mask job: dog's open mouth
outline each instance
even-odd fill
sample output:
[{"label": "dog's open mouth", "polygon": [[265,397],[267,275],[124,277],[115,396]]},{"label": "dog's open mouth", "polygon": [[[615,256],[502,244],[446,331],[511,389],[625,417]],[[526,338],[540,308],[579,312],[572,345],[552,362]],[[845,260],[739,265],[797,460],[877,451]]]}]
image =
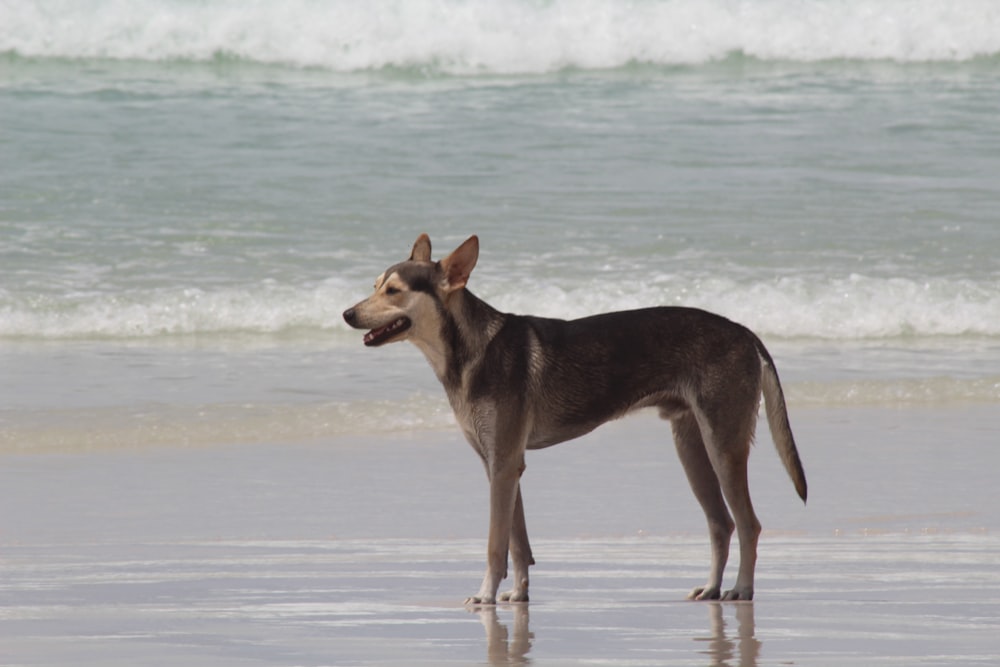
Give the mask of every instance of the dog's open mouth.
[{"label": "dog's open mouth", "polygon": [[374,329],[366,333],[363,340],[366,346],[377,346],[387,342],[394,337],[410,328],[411,324],[411,320],[406,317],[402,317],[384,326]]}]

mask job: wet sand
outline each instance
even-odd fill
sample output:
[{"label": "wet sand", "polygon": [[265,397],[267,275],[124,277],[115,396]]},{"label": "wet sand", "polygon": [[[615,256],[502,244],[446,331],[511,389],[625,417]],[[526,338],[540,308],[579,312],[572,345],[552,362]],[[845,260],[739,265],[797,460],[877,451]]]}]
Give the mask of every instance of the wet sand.
[{"label": "wet sand", "polygon": [[[524,491],[535,556],[530,604],[467,610],[460,601],[476,588],[483,568],[486,503],[484,479],[478,460],[454,433],[414,433],[394,438],[354,437],[329,442],[8,454],[0,460],[0,659],[2,665],[574,665],[994,665],[1000,663],[1000,493],[996,489],[1000,413],[995,404],[947,407],[793,410],[792,417],[811,487],[808,507],[798,501],[763,432],[752,456],[751,483],[763,533],[754,603],[689,603],[682,597],[707,574],[707,538],[662,423],[643,415],[607,427],[580,441],[529,455]],[[726,581],[735,577],[735,552]]]}]

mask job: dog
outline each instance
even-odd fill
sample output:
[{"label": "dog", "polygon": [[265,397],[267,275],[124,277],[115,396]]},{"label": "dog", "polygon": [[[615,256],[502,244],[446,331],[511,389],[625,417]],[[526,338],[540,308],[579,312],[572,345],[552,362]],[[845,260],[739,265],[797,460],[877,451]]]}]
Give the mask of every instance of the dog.
[{"label": "dog", "polygon": [[[707,583],[692,590],[688,599],[752,600],[754,593],[754,575],[760,526],[748,490],[747,463],[762,393],[773,442],[801,500],[807,500],[807,484],[788,419],[783,393],[773,360],[760,339],[747,328],[714,313],[687,307],[661,307],[601,314],[570,321],[503,313],[479,299],[466,286],[479,254],[479,239],[473,235],[441,261],[431,261],[431,239],[424,233],[418,237],[407,260],[390,267],[377,278],[372,295],[344,312],[344,320],[353,328],[369,330],[362,339],[370,348],[408,339],[423,352],[443,386],[463,434],[481,458],[488,476],[490,512],[486,572],[478,593],[465,601],[470,605],[528,601],[529,567],[534,561],[528,539],[519,481],[525,469],[525,451],[544,448],[584,435],[604,423],[641,408],[654,407],[671,423],[676,449],[692,489],[707,518],[712,555]],[[739,537],[740,561],[735,587],[723,592],[722,581],[734,527]],[[499,585],[508,575],[508,551],[513,567],[513,589],[498,596]]]}]

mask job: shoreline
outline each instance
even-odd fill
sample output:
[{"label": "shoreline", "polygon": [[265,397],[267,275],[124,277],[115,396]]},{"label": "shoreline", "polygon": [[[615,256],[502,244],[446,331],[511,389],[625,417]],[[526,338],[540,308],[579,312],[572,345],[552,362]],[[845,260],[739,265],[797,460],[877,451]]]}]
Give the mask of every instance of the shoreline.
[{"label": "shoreline", "polygon": [[[487,511],[486,486],[480,463],[456,431],[348,436],[325,442],[138,448],[5,455],[0,470],[0,633],[4,665],[118,665],[146,663],[236,665],[544,665],[801,665],[996,664],[995,618],[1000,617],[1000,577],[994,565],[1000,542],[994,480],[1000,417],[992,404],[955,408],[803,408],[792,411],[792,423],[810,482],[809,505],[798,502],[762,423],[751,459],[751,491],[763,526],[754,603],[688,603],[682,598],[708,571],[708,542],[703,519],[672,450],[668,427],[654,416],[638,416],[609,425],[573,443],[529,454],[523,485],[529,533],[538,563],[532,570],[531,603],[468,612],[461,603],[482,576]],[[724,581],[735,578],[735,550]]]},{"label": "shoreline", "polygon": [[[351,402],[333,401],[262,402],[258,401],[167,403],[162,401],[53,407],[38,405],[0,409],[0,458],[11,455],[60,454],[181,447],[196,448],[266,445],[272,443],[332,445],[358,438],[408,439],[413,437],[448,439],[459,432],[446,398],[436,385],[405,396],[357,399]],[[899,412],[918,411],[940,411],[945,418],[969,413],[975,422],[996,423],[988,409],[1000,402],[1000,375],[960,379],[943,377],[868,379],[792,382],[784,387],[793,422],[796,414]],[[630,421],[659,422],[652,407],[610,423],[612,429],[631,428]],[[757,422],[764,424],[763,404]],[[765,425],[758,438],[768,438]]]}]

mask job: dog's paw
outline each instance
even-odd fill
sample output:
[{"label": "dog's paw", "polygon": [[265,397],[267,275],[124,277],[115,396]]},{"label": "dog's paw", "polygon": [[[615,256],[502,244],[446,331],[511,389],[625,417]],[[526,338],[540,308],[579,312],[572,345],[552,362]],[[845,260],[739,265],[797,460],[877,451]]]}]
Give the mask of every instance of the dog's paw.
[{"label": "dog's paw", "polygon": [[721,599],[724,601],[749,601],[753,599],[753,595],[754,593],[753,588],[734,588],[724,593]]},{"label": "dog's paw", "polygon": [[721,597],[721,591],[719,587],[696,587],[691,591],[687,597],[688,600],[704,601],[705,600],[719,600]]},{"label": "dog's paw", "polygon": [[494,597],[478,595],[466,598],[464,604],[467,606],[496,606],[496,600]]},{"label": "dog's paw", "polygon": [[526,590],[521,591],[515,590],[511,590],[500,594],[499,599],[500,602],[518,603],[526,602],[530,601]]}]

